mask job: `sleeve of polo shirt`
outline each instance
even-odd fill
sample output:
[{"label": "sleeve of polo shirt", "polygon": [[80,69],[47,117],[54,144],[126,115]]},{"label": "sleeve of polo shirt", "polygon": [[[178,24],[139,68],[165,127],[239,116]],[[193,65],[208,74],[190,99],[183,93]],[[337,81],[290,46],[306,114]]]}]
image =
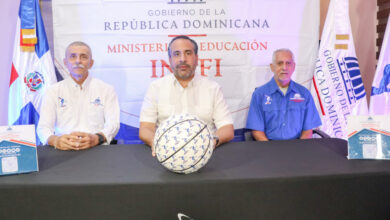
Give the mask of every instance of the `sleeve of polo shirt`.
[{"label": "sleeve of polo shirt", "polygon": [[262,108],[262,101],[261,94],[257,92],[255,90],[252,95],[251,102],[249,108],[246,126],[247,129],[255,130],[260,131],[265,131],[265,125]]},{"label": "sleeve of polo shirt", "polygon": [[120,126],[120,110],[118,98],[114,88],[110,86],[107,92],[104,110],[104,115],[105,121],[103,130],[101,131],[105,136],[107,140],[107,144],[109,144],[113,138],[114,138],[118,131]]},{"label": "sleeve of polo shirt", "polygon": [[321,119],[317,110],[313,99],[310,93],[309,93],[307,97],[308,101],[306,105],[307,105],[305,113],[305,116],[303,126],[303,130],[308,130],[321,126],[322,122],[321,123]]},{"label": "sleeve of polo shirt", "polygon": [[157,97],[158,89],[155,83],[151,83],[145,95],[142,106],[140,116],[140,122],[146,122],[157,123],[158,110],[157,105]]},{"label": "sleeve of polo shirt", "polygon": [[214,110],[213,115],[214,123],[217,129],[229,124],[233,124],[233,120],[231,115],[230,110],[229,110],[225,100],[220,86],[219,85],[216,89],[215,95]]},{"label": "sleeve of polo shirt", "polygon": [[55,130],[56,114],[57,110],[56,103],[56,94],[52,88],[48,88],[44,96],[41,107],[40,112],[40,117],[37,128],[37,133],[39,138],[42,143],[42,144],[46,145],[49,137],[54,134]]}]

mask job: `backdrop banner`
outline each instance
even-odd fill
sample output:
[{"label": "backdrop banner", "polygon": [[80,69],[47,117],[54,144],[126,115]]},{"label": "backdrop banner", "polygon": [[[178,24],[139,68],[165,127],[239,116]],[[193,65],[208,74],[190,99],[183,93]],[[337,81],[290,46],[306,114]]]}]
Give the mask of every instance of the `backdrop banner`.
[{"label": "backdrop banner", "polygon": [[234,119],[234,126],[237,131],[244,128],[251,96],[255,88],[269,81],[273,75],[269,68],[273,51],[279,48],[289,48],[294,52],[297,65],[293,79],[310,89],[317,54],[319,34],[319,0],[298,0],[293,2],[289,0],[244,0],[240,1],[228,0],[196,0],[192,1],[166,0],[53,0],[52,4],[53,12],[55,64],[65,78],[70,76],[62,65],[66,46],[73,41],[80,40],[89,44],[93,51],[94,67],[90,70],[93,76],[101,79],[114,86],[118,94],[121,108],[121,130],[116,138],[137,142],[140,110],[145,92],[152,81],[171,73],[167,52],[167,46],[172,37],[183,34],[192,37],[199,44],[199,61],[196,73],[214,80],[220,84]]}]

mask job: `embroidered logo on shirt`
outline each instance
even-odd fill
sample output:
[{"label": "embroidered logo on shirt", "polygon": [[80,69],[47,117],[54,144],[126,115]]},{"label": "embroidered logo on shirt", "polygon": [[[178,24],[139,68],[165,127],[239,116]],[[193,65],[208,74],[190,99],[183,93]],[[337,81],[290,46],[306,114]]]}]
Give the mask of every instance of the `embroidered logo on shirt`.
[{"label": "embroidered logo on shirt", "polygon": [[64,99],[65,98],[58,97],[59,103],[61,108],[62,107],[66,107],[66,103]]},{"label": "embroidered logo on shirt", "polygon": [[269,96],[265,95],[266,99],[265,105],[266,104],[267,105],[271,104],[272,98]]},{"label": "embroidered logo on shirt", "polygon": [[305,100],[299,93],[295,93],[294,95],[295,96],[289,99],[292,101],[297,102],[301,102]]},{"label": "embroidered logo on shirt", "polygon": [[92,102],[90,103],[96,105],[94,106],[98,106],[102,105],[101,102],[100,98],[98,97]]}]

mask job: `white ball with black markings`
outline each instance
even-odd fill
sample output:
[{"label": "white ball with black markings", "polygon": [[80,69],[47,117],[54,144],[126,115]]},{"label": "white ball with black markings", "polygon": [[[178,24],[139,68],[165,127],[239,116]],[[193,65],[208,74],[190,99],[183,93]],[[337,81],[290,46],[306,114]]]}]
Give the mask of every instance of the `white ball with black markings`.
[{"label": "white ball with black markings", "polygon": [[212,135],[206,124],[195,116],[186,114],[187,115],[178,115],[172,116],[160,124],[155,134],[154,145],[157,158],[162,165],[171,171],[178,173],[184,173],[186,174],[195,172],[201,168],[207,163],[211,156],[214,148],[214,143]]}]

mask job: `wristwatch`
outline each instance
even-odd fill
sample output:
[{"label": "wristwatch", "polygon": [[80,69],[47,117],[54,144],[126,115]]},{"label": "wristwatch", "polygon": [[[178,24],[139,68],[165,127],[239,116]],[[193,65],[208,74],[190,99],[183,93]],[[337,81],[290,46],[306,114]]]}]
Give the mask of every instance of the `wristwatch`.
[{"label": "wristwatch", "polygon": [[105,141],[105,140],[104,136],[98,133],[95,134],[98,136],[98,144],[96,145],[100,145],[104,143]]},{"label": "wristwatch", "polygon": [[214,138],[216,141],[215,147],[216,146],[217,146],[219,142],[219,137],[218,136],[214,136]]}]

